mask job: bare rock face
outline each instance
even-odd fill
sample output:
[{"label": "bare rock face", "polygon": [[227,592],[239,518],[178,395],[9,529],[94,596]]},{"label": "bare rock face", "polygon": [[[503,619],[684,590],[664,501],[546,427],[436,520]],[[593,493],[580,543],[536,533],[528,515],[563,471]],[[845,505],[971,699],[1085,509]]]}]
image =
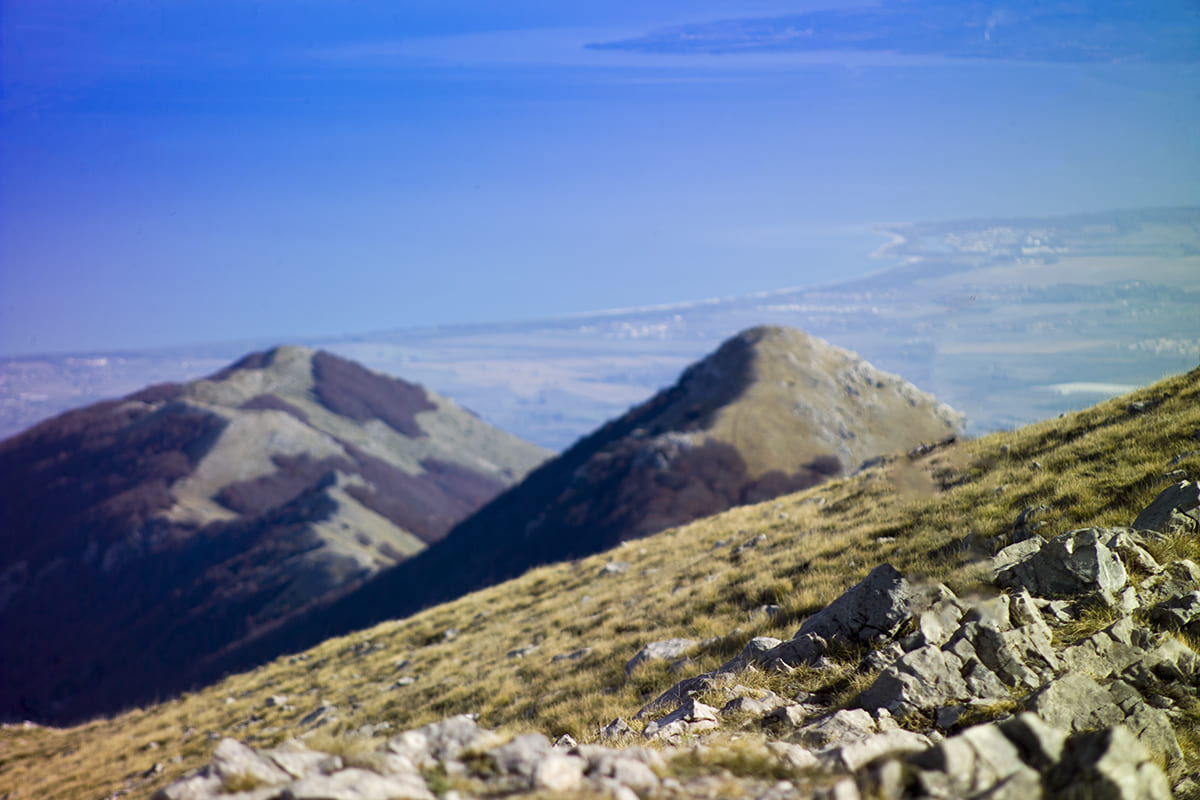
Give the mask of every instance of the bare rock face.
[{"label": "bare rock face", "polygon": [[371,372],[349,361],[296,346],[252,354],[202,381],[152,387],[128,397],[69,412],[0,444],[0,673],[0,715],[67,721],[170,693],[220,671],[207,672],[206,660],[215,653],[249,640],[420,552],[546,457],[546,452],[491,427],[464,409],[414,384]]},{"label": "bare rock face", "polygon": [[1197,511],[1200,507],[1200,482],[1181,481],[1164,490],[1134,520],[1132,528],[1165,532],[1174,529],[1180,529],[1186,531],[1195,531],[1200,520]]},{"label": "bare rock face", "polygon": [[1098,592],[1110,597],[1126,585],[1127,575],[1124,566],[1115,553],[1105,545],[1104,529],[1091,528],[1068,532],[1041,545],[1038,550],[998,573],[997,581],[1000,585],[1013,588],[1022,587],[1039,596],[1076,595]]}]

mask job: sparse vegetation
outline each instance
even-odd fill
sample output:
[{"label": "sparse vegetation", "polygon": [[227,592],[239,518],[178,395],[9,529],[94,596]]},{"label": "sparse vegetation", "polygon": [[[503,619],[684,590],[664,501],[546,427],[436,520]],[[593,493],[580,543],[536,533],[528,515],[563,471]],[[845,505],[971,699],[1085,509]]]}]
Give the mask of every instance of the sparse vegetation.
[{"label": "sparse vegetation", "polygon": [[[718,666],[753,636],[790,637],[801,622],[885,560],[904,573],[942,580],[961,595],[988,593],[980,560],[1008,535],[1018,513],[1036,504],[1049,506],[1040,535],[1051,536],[1077,527],[1126,525],[1161,490],[1168,467],[1200,477],[1200,375],[1199,370],[1077,414],[943,448],[911,460],[902,455],[860,474],[766,503],[740,508],[590,558],[535,569],[515,580],[315,647],[162,704],[67,729],[9,726],[0,731],[0,795],[22,798],[99,796],[131,784],[130,797],[141,798],[209,759],[217,737],[230,734],[257,746],[307,731],[299,721],[326,701],[336,707],[337,720],[315,729],[336,741],[367,724],[390,723],[395,731],[461,712],[479,712],[482,726],[594,740],[600,726],[619,716],[626,718],[681,677]],[[848,704],[870,678],[858,671],[862,653],[845,653],[833,670],[742,674],[739,682],[794,696],[799,690],[825,692]],[[650,663],[626,677],[623,664],[648,641],[679,636],[705,641],[682,674]],[[695,757],[726,769],[775,771],[752,737]],[[1168,539],[1154,557],[1168,560],[1196,552],[1188,541]],[[1183,729],[1179,739],[1193,765],[1200,756],[1200,739]],[[1104,627],[1106,614],[1086,614],[1074,636]],[[1153,413],[1129,413],[1129,401],[1163,398]],[[601,575],[601,567],[613,559],[631,564],[625,573]],[[770,602],[782,607],[774,616],[757,610]],[[733,553],[761,533],[767,540]],[[1180,712],[1200,724],[1200,709]],[[156,762],[164,769],[139,783]],[[287,702],[267,705],[272,695],[287,697]],[[582,657],[556,659],[590,647]]]}]

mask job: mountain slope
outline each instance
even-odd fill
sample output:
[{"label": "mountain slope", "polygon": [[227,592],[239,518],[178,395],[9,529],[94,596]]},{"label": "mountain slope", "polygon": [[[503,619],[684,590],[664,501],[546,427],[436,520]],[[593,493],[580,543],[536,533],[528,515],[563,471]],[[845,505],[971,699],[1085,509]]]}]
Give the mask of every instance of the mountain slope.
[{"label": "mountain slope", "polygon": [[0,609],[0,715],[60,720],[106,711],[184,687],[181,668],[419,552],[545,457],[545,451],[497,430],[445,399],[322,352],[287,346],[252,355],[200,382],[156,386],[125,398],[66,413],[0,445]]},{"label": "mountain slope", "polygon": [[853,354],[794,329],[760,326],[733,337],[707,358],[686,369],[678,382],[547,462],[459,525],[441,542],[312,615],[292,621],[225,658],[198,667],[201,682],[389,617],[397,617],[516,575],[537,564],[582,556],[729,508],[812,486],[853,469],[869,457],[952,435],[962,421],[952,410],[895,376],[877,370]]},{"label": "mountain slope", "polygon": [[[514,580],[315,647],[161,705],[66,730],[14,725],[0,730],[0,791],[14,798],[97,797],[119,790],[141,799],[211,759],[216,740],[229,734],[263,748],[316,731],[318,740],[353,755],[365,740],[347,735],[371,725],[379,738],[456,713],[479,713],[481,726],[597,741],[599,728],[618,716],[626,717],[683,677],[719,667],[755,636],[791,637],[799,625],[885,561],[906,575],[946,582],[961,598],[989,590],[986,557],[1012,533],[1014,521],[1029,507],[1047,506],[1038,535],[1049,538],[1079,527],[1127,525],[1179,472],[1200,477],[1200,369],[1084,411],[976,440],[964,440],[917,457],[891,456],[875,467],[769,503],[743,507],[585,559],[538,568]],[[853,660],[836,659],[835,669],[738,675],[738,681],[783,690],[798,683],[818,682],[848,698],[865,686]],[[675,671],[665,662],[649,662],[628,674],[623,666],[647,642],[677,637],[698,641]],[[771,769],[771,763],[732,744],[696,753],[713,764],[699,775]],[[1195,538],[1182,536],[1176,544],[1195,560]],[[623,574],[601,570],[615,558],[630,564]],[[1200,741],[1193,737],[1186,754],[1200,759]],[[779,606],[772,614],[760,609],[765,602]]]}]

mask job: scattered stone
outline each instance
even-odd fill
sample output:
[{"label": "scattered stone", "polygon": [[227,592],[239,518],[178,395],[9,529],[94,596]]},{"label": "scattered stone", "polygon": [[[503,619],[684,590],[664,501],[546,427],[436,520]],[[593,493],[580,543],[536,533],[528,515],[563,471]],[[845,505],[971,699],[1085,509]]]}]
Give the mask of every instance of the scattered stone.
[{"label": "scattered stone", "polygon": [[613,561],[605,564],[599,571],[600,576],[619,574],[626,572],[630,566],[628,562],[620,561]]},{"label": "scattered stone", "polygon": [[512,658],[524,658],[540,648],[536,645],[528,645],[516,648],[507,652],[505,657]]},{"label": "scattered stone", "polygon": [[621,718],[617,718],[600,729],[599,736],[602,741],[611,741],[634,735],[635,732],[631,726]]},{"label": "scattered stone", "polygon": [[564,661],[577,661],[587,656],[592,652],[592,648],[588,647],[583,647],[568,653],[555,655],[551,660],[552,663],[558,663]]},{"label": "scattered stone", "polygon": [[329,775],[319,775],[306,778],[291,785],[282,793],[283,800],[435,800],[435,795],[430,791],[421,776],[413,774],[390,776],[382,776],[372,771],[356,768],[348,768]]},{"label": "scattered stone", "polygon": [[[1200,507],[1200,482],[1181,481],[1165,489],[1135,518],[1132,528],[1167,533],[1169,524],[1174,520],[1176,515],[1183,516]],[[1195,530],[1195,517],[1189,516],[1191,530]],[[1177,526],[1185,523],[1175,520]]]},{"label": "scattered stone", "polygon": [[694,640],[682,638],[669,639],[651,642],[642,647],[625,665],[625,671],[627,675],[632,673],[639,665],[652,661],[661,661],[675,659],[681,656],[689,649],[698,644]]},{"label": "scattered stone", "polygon": [[261,755],[251,748],[230,737],[221,740],[214,752],[212,766],[214,772],[222,782],[228,784],[240,781],[251,781],[261,786],[277,786],[289,783],[293,778],[271,760]]},{"label": "scattered stone", "polygon": [[647,724],[642,735],[649,739],[660,739],[677,742],[685,736],[694,736],[714,730],[720,725],[716,710],[692,698],[688,698],[678,709],[664,717]]},{"label": "scattered stone", "polygon": [[317,727],[337,721],[336,707],[332,704],[325,702],[308,714],[299,720],[298,725],[302,727]]}]

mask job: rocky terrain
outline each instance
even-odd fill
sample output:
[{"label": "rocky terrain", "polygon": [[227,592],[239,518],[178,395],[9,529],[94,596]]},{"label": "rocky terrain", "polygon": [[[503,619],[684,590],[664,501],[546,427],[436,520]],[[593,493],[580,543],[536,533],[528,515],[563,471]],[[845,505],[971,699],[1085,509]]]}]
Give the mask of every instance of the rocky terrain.
[{"label": "rocky terrain", "polygon": [[64,721],[123,708],[192,685],[197,666],[227,647],[420,552],[544,458],[545,451],[493,428],[446,399],[323,352],[283,346],[249,356],[203,381],[155,386],[127,397],[66,413],[0,445],[0,660],[0,717]]},{"label": "rocky terrain", "polygon": [[68,729],[23,724],[0,727],[0,797],[260,798],[580,796],[609,797],[1196,797],[1200,757],[1196,602],[1200,588],[1200,369],[1097,407],[1021,430],[890,454],[857,473],[772,501],[738,508],[585,558],[537,568],[512,581],[320,645],[167,702]]},{"label": "rocky terrain", "polygon": [[758,502],[821,483],[854,470],[872,456],[954,436],[963,420],[956,412],[900,378],[879,371],[855,355],[795,329],[759,326],[731,338],[711,355],[686,369],[676,384],[593,432],[454,527],[444,540],[337,601],[233,652],[219,666],[233,671],[391,617],[395,618],[520,574],[533,566],[587,555],[740,505]]},{"label": "rocky terrain", "polygon": [[[296,741],[260,753],[230,738],[220,742],[211,764],[157,792],[156,800],[201,800],[205,798],[348,800],[361,797],[432,799],[431,785],[467,796],[577,793],[583,791],[617,798],[738,795],[752,797],[1163,798],[1200,795],[1200,752],[1183,752],[1175,730],[1194,738],[1200,717],[1200,657],[1178,634],[1200,640],[1200,566],[1187,558],[1160,564],[1152,554],[1176,536],[1200,536],[1200,483],[1182,481],[1165,489],[1127,528],[1081,528],[1044,541],[1028,526],[1015,526],[1011,543],[989,561],[994,584],[1008,592],[987,598],[959,598],[946,585],[912,582],[886,563],[806,621],[790,640],[754,637],[737,656],[717,669],[677,683],[636,713],[636,727],[619,717],[596,732],[598,744],[579,744],[566,735],[554,743],[538,732],[507,739],[488,734],[466,715],[383,738],[378,747],[346,758],[309,749]],[[874,678],[845,709],[817,692],[786,696],[742,684],[745,673],[826,669],[830,655],[861,654],[862,672]],[[735,743],[721,733],[754,732],[763,775],[737,776],[729,772],[689,778],[683,764]],[[696,642],[651,642],[629,660],[629,671],[651,658],[674,659]],[[1090,611],[1113,618],[1109,624],[1065,646],[1058,634]]]}]

